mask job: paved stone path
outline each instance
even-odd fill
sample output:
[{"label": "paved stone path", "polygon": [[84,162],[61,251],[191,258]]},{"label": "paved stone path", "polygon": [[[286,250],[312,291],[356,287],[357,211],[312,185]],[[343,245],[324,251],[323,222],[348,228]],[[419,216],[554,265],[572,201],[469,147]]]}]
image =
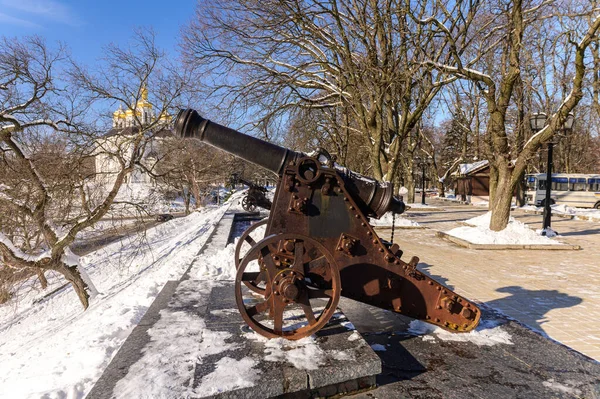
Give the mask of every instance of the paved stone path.
[{"label": "paved stone path", "polygon": [[[459,225],[461,221],[483,214],[487,210],[473,206],[457,205],[443,201],[428,200],[432,205],[444,208],[446,212],[408,212],[407,217],[430,229],[408,229],[396,230],[395,240],[404,252],[403,260],[415,255],[420,258],[419,268],[437,280],[471,299],[482,302],[572,348],[600,361],[600,233],[600,223],[559,218],[553,218],[552,227],[561,234],[560,240],[566,243],[580,245],[582,250],[574,251],[516,250],[478,250],[462,248],[435,236],[435,230],[446,231]],[[527,214],[517,211],[512,216],[536,229],[541,228],[542,216]],[[381,238],[389,238],[389,230],[380,232]]]}]

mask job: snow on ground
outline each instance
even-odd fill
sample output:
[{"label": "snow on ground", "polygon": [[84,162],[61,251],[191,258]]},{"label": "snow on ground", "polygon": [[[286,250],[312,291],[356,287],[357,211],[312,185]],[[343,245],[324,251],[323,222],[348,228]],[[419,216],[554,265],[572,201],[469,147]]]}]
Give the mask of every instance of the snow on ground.
[{"label": "snow on ground", "polygon": [[495,244],[504,245],[508,244],[529,245],[561,245],[562,243],[540,235],[525,224],[516,220],[512,217],[510,217],[508,225],[503,231],[496,232],[489,229],[491,211],[479,216],[465,221],[465,223],[470,225],[455,228],[445,233],[475,244]]},{"label": "snow on ground", "polygon": [[431,324],[418,320],[413,320],[409,326],[408,333],[419,336],[423,336],[423,340],[430,341],[434,341],[436,338],[443,341],[466,342],[470,342],[480,346],[491,346],[499,344],[512,344],[512,338],[510,334],[502,328],[502,327],[496,320],[481,320],[478,326],[473,330],[467,333],[460,333],[450,332]]},{"label": "snow on ground", "polygon": [[[556,214],[571,215],[575,217],[575,219],[588,220],[596,222],[600,222],[600,209],[593,209],[570,207],[566,205],[562,204],[551,205],[551,213]],[[534,211],[543,212],[544,207],[538,207],[530,205],[525,205],[525,206],[518,208],[525,211]]]},{"label": "snow on ground", "polygon": [[83,311],[74,291],[68,286],[47,297],[44,296],[65,284],[64,279],[49,274],[50,287],[41,292],[34,279],[27,280],[16,294],[16,299],[0,307],[0,386],[5,397],[18,398],[40,397],[81,398],[89,391],[132,330],[139,322],[165,283],[181,277],[232,202],[238,200],[239,193],[223,206],[207,208],[183,218],[175,219],[150,229],[143,235],[135,235],[105,247],[82,258],[82,263],[100,294],[91,300],[89,310]]},{"label": "snow on ground", "polygon": [[142,358],[130,367],[126,376],[117,382],[113,394],[119,398],[154,398],[197,397],[208,396],[229,389],[234,389],[252,386],[258,375],[257,362],[249,358],[239,360],[223,357],[216,364],[216,369],[201,380],[199,386],[195,389],[189,385],[189,378],[194,375],[194,369],[197,363],[202,363],[207,357],[238,348],[239,344],[228,342],[233,335],[225,331],[214,331],[207,328],[203,318],[178,309],[185,304],[194,303],[200,308],[206,306],[211,290],[220,284],[218,281],[206,281],[200,285],[195,280],[187,280],[180,283],[175,306],[166,308],[160,311],[161,318],[148,330],[150,341],[144,348]]},{"label": "snow on ground", "polygon": [[[393,212],[388,212],[379,219],[371,218],[369,223],[373,226],[386,227],[391,227],[394,216]],[[417,227],[421,226],[417,223],[405,217],[399,215],[395,215],[395,227]]]},{"label": "snow on ground", "polygon": [[406,206],[412,208],[412,209],[423,208],[429,208],[433,207],[427,204],[423,204],[419,202],[420,203],[407,203]]}]

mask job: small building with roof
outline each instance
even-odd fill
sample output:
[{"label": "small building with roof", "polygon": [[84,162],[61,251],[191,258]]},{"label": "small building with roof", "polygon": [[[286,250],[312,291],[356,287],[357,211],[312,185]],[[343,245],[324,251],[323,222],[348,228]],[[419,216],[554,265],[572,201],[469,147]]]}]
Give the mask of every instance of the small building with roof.
[{"label": "small building with roof", "polygon": [[458,170],[453,175],[455,178],[455,198],[474,203],[486,201],[489,201],[489,184],[490,168],[489,161],[485,160],[483,160],[472,163],[459,164]]}]

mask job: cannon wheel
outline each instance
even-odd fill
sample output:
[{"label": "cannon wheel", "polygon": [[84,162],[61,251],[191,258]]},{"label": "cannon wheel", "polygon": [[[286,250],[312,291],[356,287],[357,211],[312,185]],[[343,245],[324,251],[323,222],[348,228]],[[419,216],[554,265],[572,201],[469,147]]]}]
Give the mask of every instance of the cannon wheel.
[{"label": "cannon wheel", "polygon": [[[281,337],[292,340],[297,340],[311,335],[323,327],[335,313],[341,290],[341,282],[338,267],[333,257],[324,246],[311,238],[294,234],[281,234],[267,237],[256,244],[241,262],[237,272],[235,287],[236,302],[241,315],[249,326],[257,333],[268,338],[276,338]],[[265,293],[258,297],[243,289],[243,283],[255,281],[260,273],[266,273]],[[258,256],[261,272],[246,272],[247,265]],[[312,261],[318,261],[318,267],[311,267]]]},{"label": "cannon wheel", "polygon": [[[243,258],[249,250],[241,254],[244,243],[248,243],[250,247],[254,247],[257,241],[261,240],[264,237],[253,237],[253,233],[260,227],[264,226],[268,223],[268,219],[266,219],[256,223],[252,225],[243,233],[238,242],[235,251],[235,263],[236,269],[238,269]],[[258,284],[264,283],[264,277],[259,275],[256,280],[252,281],[244,281],[244,284],[251,290],[259,294],[263,295],[265,291],[264,292],[264,288],[260,288]],[[256,255],[252,260],[257,259]]]},{"label": "cannon wheel", "polygon": [[253,212],[256,208],[257,204],[254,198],[249,196],[245,196],[242,201],[242,208],[248,212]]}]

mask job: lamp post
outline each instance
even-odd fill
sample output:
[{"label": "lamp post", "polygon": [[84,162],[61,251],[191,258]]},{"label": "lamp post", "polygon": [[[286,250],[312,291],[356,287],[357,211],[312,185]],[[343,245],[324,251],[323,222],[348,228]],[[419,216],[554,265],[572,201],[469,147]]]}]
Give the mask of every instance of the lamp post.
[{"label": "lamp post", "polygon": [[425,190],[425,183],[426,179],[425,175],[426,171],[426,167],[427,163],[431,160],[431,156],[420,158],[422,157],[417,156],[416,159],[418,163],[419,163],[421,167],[422,176],[422,194],[421,203],[422,205],[426,205],[425,199],[426,195]]},{"label": "lamp post", "polygon": [[[553,158],[553,153],[554,139],[548,142],[548,150],[547,167],[543,219],[543,228],[541,234],[546,237],[551,230],[551,193]],[[546,113],[534,113],[530,118],[530,128],[536,133],[543,129],[546,123],[547,117]],[[574,117],[573,113],[569,113],[563,125],[562,130],[565,133],[572,129],[574,121]]]}]

